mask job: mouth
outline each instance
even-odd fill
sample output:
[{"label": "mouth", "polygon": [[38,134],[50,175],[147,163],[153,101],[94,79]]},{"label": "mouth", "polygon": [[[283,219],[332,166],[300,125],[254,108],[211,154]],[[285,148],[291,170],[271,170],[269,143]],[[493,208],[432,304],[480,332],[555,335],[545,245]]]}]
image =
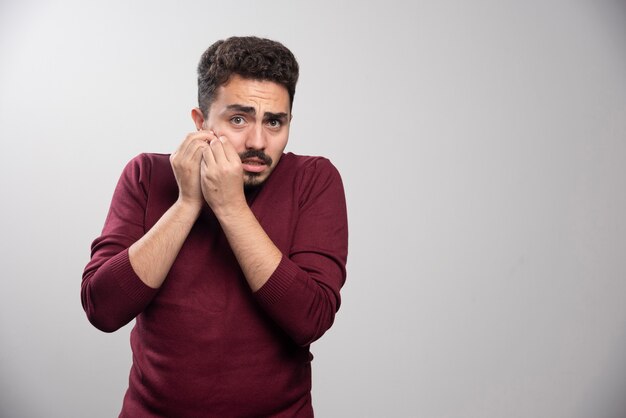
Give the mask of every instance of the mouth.
[{"label": "mouth", "polygon": [[266,168],[270,167],[272,162],[271,158],[261,151],[255,150],[250,150],[240,155],[243,171],[250,173],[255,173],[257,174],[263,172]]},{"label": "mouth", "polygon": [[267,165],[264,161],[258,158],[248,158],[243,160],[242,161],[242,166],[245,172],[260,173],[266,169]]}]

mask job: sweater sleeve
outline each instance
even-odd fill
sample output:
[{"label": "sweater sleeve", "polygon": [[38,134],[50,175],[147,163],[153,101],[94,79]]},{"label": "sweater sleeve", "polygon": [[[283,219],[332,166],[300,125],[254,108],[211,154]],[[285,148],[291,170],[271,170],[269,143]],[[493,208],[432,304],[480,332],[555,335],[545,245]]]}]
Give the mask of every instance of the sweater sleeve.
[{"label": "sweater sleeve", "polygon": [[340,306],[340,289],[345,282],[348,245],[348,232],[347,215],[344,191],[340,175],[334,166],[327,159],[319,159],[305,178],[301,187],[298,222],[294,232],[293,244],[288,255],[284,254],[278,266],[267,282],[255,294],[257,301],[282,329],[299,345],[305,346],[320,338],[333,323],[335,314]]},{"label": "sweater sleeve", "polygon": [[150,168],[147,157],[142,154],[129,162],[123,172],[116,187],[102,233],[91,245],[91,259],[84,270],[81,288],[81,302],[89,320],[96,328],[106,332],[112,332],[127,324],[149,304],[157,291],[144,284],[134,271],[129,261],[128,248],[145,234],[144,221],[150,175]]}]

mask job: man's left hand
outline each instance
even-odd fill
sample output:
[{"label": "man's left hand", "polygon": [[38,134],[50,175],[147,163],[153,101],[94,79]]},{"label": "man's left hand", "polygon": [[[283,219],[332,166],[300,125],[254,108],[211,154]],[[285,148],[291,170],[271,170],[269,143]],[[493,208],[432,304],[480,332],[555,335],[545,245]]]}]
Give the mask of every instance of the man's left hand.
[{"label": "man's left hand", "polygon": [[213,132],[208,142],[210,146],[204,149],[200,175],[202,191],[204,198],[217,216],[232,214],[247,205],[245,198],[243,187],[244,178],[242,165],[239,155],[228,139],[224,136],[219,137]]}]

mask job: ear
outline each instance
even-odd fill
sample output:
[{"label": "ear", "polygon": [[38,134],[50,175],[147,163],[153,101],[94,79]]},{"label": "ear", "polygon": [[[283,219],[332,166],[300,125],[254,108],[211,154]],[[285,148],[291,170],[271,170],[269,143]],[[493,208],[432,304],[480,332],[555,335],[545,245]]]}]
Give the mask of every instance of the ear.
[{"label": "ear", "polygon": [[194,122],[197,129],[197,130],[201,130],[203,129],[203,125],[205,120],[201,110],[198,108],[193,108],[191,112],[191,116]]}]

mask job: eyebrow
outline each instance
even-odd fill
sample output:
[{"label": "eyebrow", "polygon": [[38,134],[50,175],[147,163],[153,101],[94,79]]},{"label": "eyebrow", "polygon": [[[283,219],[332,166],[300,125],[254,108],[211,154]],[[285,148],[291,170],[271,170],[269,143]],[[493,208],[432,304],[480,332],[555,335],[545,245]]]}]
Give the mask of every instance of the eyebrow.
[{"label": "eyebrow", "polygon": [[[254,107],[241,105],[242,104],[232,104],[227,106],[227,109],[236,111],[253,116],[256,115],[256,110]],[[264,112],[264,119],[268,120],[269,119],[276,119],[283,120],[287,119],[288,115],[287,113],[283,112],[276,113],[272,112]]]},{"label": "eyebrow", "polygon": [[264,119],[266,120],[271,119],[286,120],[288,115],[286,115],[288,114],[283,112],[277,113],[269,112],[265,112],[264,115]]},{"label": "eyebrow", "polygon": [[238,104],[232,104],[227,106],[227,110],[233,110],[247,114],[254,115],[256,114],[256,110],[252,107],[250,106],[246,106]]}]

